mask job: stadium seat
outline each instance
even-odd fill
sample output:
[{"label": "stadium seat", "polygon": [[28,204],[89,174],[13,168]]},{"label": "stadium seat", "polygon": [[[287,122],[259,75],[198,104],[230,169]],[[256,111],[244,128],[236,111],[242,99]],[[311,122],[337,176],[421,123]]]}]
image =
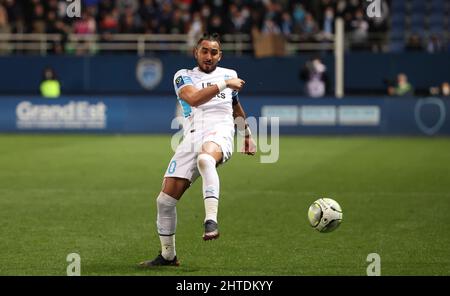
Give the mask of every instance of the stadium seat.
[{"label": "stadium seat", "polygon": [[442,35],[444,31],[444,27],[439,25],[434,25],[436,26],[430,26],[430,30],[429,28],[430,33],[435,34]]},{"label": "stadium seat", "polygon": [[390,32],[390,39],[394,41],[395,40],[401,40],[403,39],[405,34],[404,27],[400,26],[395,26],[394,28],[393,26]]},{"label": "stadium seat", "polygon": [[406,12],[404,11],[397,11],[391,14],[391,18],[400,18],[404,19],[406,14]]},{"label": "stadium seat", "polygon": [[431,0],[431,9],[434,10],[443,10],[444,4],[445,4],[445,0]]},{"label": "stadium seat", "polygon": [[402,41],[391,41],[389,45],[390,52],[402,52],[404,49],[404,42]]},{"label": "stadium seat", "polygon": [[427,1],[428,0],[409,0],[410,4],[414,7],[424,6]]},{"label": "stadium seat", "polygon": [[405,16],[401,14],[394,14],[391,19],[392,27],[398,27],[396,26],[404,27],[405,21]]},{"label": "stadium seat", "polygon": [[421,38],[419,39],[423,39],[425,36],[424,37],[425,33],[423,29],[422,27],[421,30],[417,31],[413,30],[411,30],[407,32],[407,36],[414,35],[418,36]]},{"label": "stadium seat", "polygon": [[430,10],[433,11],[443,11],[445,7],[444,8],[445,4],[443,1],[432,1],[430,4]]},{"label": "stadium seat", "polygon": [[418,12],[410,14],[411,21],[414,22],[423,22],[424,17],[425,19],[425,14],[422,10],[422,12]]},{"label": "stadium seat", "polygon": [[421,0],[413,0],[411,4],[411,13],[417,13],[421,12],[424,13],[425,11],[425,1]]},{"label": "stadium seat", "polygon": [[405,5],[405,1],[403,0],[396,0],[398,1],[393,1],[391,5],[392,5],[391,7],[393,14],[394,14],[398,12],[404,12],[406,8]]},{"label": "stadium seat", "polygon": [[444,25],[445,16],[443,10],[438,10],[436,11],[432,11],[429,17],[429,21],[430,25],[433,24],[437,24]]},{"label": "stadium seat", "polygon": [[424,14],[422,13],[415,13],[410,16],[410,23],[411,27],[414,31],[422,29],[424,26],[424,19],[425,21]]},{"label": "stadium seat", "polygon": [[434,31],[443,31],[445,30],[445,26],[444,23],[436,22],[430,22],[428,28],[429,30]]},{"label": "stadium seat", "polygon": [[410,27],[410,30],[415,31],[415,32],[420,31],[424,29],[424,24],[422,23],[412,23]]}]

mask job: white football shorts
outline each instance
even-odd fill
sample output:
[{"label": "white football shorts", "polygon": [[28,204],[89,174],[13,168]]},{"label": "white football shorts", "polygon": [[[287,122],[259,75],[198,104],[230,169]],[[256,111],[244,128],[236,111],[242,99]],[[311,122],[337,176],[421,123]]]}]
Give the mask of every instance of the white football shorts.
[{"label": "white football shorts", "polygon": [[223,154],[223,158],[221,163],[224,163],[230,159],[232,155],[234,143],[234,126],[231,128],[227,126],[223,126],[221,127],[212,129],[208,129],[187,131],[184,138],[177,148],[174,155],[171,160],[164,176],[165,177],[175,177],[187,179],[192,183],[198,178],[200,174],[197,167],[197,157],[203,144],[207,142],[214,142],[220,146]]}]

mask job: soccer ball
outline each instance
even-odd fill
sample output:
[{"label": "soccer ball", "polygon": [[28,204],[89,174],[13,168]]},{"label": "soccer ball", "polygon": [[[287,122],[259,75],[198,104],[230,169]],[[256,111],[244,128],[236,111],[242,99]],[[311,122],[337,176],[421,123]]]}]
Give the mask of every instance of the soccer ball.
[{"label": "soccer ball", "polygon": [[336,229],[341,223],[343,214],[340,206],[335,200],[328,198],[322,198],[317,200],[309,207],[308,214],[308,218],[311,226],[320,232],[330,232]]}]

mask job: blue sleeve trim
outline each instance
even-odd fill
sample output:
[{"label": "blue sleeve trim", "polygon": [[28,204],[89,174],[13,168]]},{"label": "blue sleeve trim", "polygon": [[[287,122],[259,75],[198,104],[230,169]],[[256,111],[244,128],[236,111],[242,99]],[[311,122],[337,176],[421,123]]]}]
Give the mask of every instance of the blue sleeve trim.
[{"label": "blue sleeve trim", "polygon": [[237,91],[233,91],[232,94],[232,105],[235,105],[239,103],[238,91],[237,93]]},{"label": "blue sleeve trim", "polygon": [[183,115],[185,118],[189,116],[190,115],[192,111],[191,107],[188,103],[183,100],[179,98],[178,99],[178,100],[181,106],[183,111]]}]

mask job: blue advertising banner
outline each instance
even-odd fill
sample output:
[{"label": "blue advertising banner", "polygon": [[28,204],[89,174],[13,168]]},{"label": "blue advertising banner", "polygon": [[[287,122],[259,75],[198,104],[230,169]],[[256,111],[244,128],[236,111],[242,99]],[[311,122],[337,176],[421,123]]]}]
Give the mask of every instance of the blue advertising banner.
[{"label": "blue advertising banner", "polygon": [[279,117],[280,134],[303,134],[314,135],[318,134],[353,135],[450,135],[450,117],[448,113],[450,109],[450,100],[434,97],[413,99],[399,98],[380,98],[360,97],[340,99],[332,98],[311,99],[297,98],[255,97],[255,99],[241,100],[248,114],[266,117]]},{"label": "blue advertising banner", "polygon": [[[242,96],[241,101],[248,116],[259,122],[265,117],[270,124],[273,117],[278,119],[280,134],[299,134],[314,135],[318,134],[345,135],[450,135],[450,100],[434,97],[415,99],[383,98],[370,98],[366,97],[341,99],[330,98],[310,99],[295,97],[260,97]],[[136,97],[122,97],[106,96],[90,97],[76,96],[57,99],[45,99],[38,97],[21,97],[0,97],[0,132],[61,132],[96,133],[176,133],[177,127],[171,128],[176,116],[177,101],[174,96]]]},{"label": "blue advertising banner", "polygon": [[175,117],[176,101],[173,97],[159,97],[153,100],[146,97],[133,98],[119,97],[67,97],[54,100],[49,100],[36,97],[21,97],[19,98],[0,98],[0,132],[76,132],[99,133],[170,133],[171,120]]}]

